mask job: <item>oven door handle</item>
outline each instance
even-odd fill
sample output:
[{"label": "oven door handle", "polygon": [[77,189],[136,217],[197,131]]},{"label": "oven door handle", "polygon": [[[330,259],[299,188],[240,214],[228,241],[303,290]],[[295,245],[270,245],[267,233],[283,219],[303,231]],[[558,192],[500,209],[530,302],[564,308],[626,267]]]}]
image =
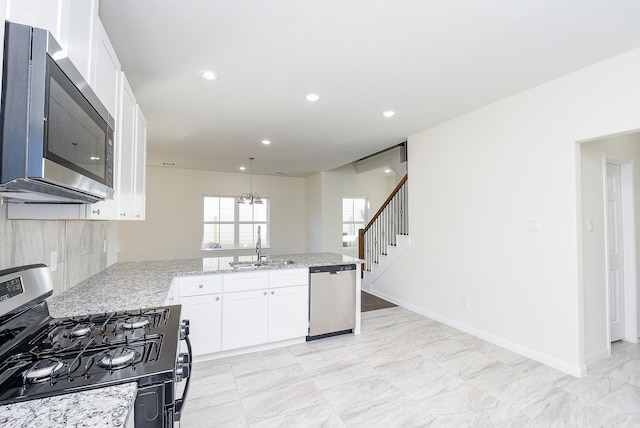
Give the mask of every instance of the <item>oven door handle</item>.
[{"label": "oven door handle", "polygon": [[191,378],[192,368],[192,350],[190,340],[187,334],[184,338],[187,345],[189,360],[188,365],[189,369],[184,390],[181,398],[175,400],[174,421],[179,421],[181,416],[184,405],[186,401],[187,396]]}]

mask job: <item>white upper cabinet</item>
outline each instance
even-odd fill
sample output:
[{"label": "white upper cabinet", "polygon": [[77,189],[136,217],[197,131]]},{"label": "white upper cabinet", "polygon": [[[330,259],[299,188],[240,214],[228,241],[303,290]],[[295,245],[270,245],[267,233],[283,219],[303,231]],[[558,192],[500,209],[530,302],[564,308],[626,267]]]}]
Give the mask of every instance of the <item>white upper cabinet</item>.
[{"label": "white upper cabinet", "polygon": [[118,97],[119,103],[116,122],[114,156],[114,199],[95,203],[87,206],[87,218],[103,220],[133,220],[134,148],[136,117],[136,99],[124,73],[120,72],[118,81],[119,93]]},{"label": "white upper cabinet", "polygon": [[61,44],[65,44],[68,56],[72,62],[80,72],[86,82],[90,82],[90,77],[92,61],[92,55],[95,30],[98,24],[98,0],[63,0],[63,17],[67,16],[67,21],[68,25],[63,25],[60,32]]},{"label": "white upper cabinet", "polygon": [[[13,22],[31,26],[48,30],[60,44],[61,42],[61,28],[63,20],[62,16],[65,8],[64,0],[7,0],[7,14],[6,19]],[[66,46],[61,47],[66,48]]]},{"label": "white upper cabinet", "polygon": [[119,130],[116,148],[119,153],[119,165],[115,167],[118,178],[118,185],[115,190],[118,203],[118,219],[123,220],[130,220],[134,219],[134,200],[135,154],[135,141],[137,117],[137,113],[135,96],[125,76],[122,74],[122,99],[119,107],[117,127]]},{"label": "white upper cabinet", "polygon": [[92,65],[90,75],[90,84],[94,91],[113,117],[117,117],[119,74],[120,76],[121,66],[116,54],[105,30],[99,18],[97,22],[92,59]]},{"label": "white upper cabinet", "polygon": [[8,0],[6,20],[48,30],[66,52],[68,56],[87,82],[90,82],[91,58],[94,43],[94,34],[98,19],[98,0]]},{"label": "white upper cabinet", "polygon": [[134,220],[144,220],[146,211],[146,156],[147,128],[146,121],[138,104],[136,109],[137,113],[136,135],[135,144],[135,166],[134,189]]},{"label": "white upper cabinet", "polygon": [[69,218],[74,219],[82,218],[101,220],[145,220],[147,127],[145,118],[136,102],[135,95],[121,69],[121,65],[104,27],[98,16],[99,0],[0,0],[0,6],[6,13],[6,20],[48,30],[54,37],[115,120],[114,139],[114,199],[107,200],[82,206],[64,207],[53,204],[36,204],[10,209],[10,218],[55,219]]}]

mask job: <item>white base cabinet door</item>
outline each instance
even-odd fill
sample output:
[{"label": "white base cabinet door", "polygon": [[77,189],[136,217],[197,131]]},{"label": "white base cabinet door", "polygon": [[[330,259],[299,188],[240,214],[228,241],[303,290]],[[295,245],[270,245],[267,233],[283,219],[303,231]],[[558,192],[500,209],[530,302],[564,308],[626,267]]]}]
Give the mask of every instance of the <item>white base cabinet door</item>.
[{"label": "white base cabinet door", "polygon": [[221,348],[222,294],[212,294],[199,296],[181,297],[179,302],[182,305],[181,318],[190,320],[190,330],[189,337],[191,342],[194,355],[202,355],[215,352],[219,352]]},{"label": "white base cabinet door", "polygon": [[268,329],[269,303],[268,294],[266,289],[227,293],[224,294],[222,325],[222,351],[227,350],[256,345],[266,343],[268,339]]},{"label": "white base cabinet door", "polygon": [[272,342],[306,336],[308,335],[308,285],[300,285],[302,286],[282,287],[269,290],[269,304],[268,341]]}]

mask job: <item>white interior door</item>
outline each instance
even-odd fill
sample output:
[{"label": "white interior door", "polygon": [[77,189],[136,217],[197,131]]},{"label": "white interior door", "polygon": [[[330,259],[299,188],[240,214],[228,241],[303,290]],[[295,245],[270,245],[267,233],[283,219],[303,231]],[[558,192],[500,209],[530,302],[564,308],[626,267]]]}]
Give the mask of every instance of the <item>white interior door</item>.
[{"label": "white interior door", "polygon": [[607,232],[609,275],[609,292],[610,336],[611,342],[621,340],[625,337],[624,264],[622,217],[621,174],[620,165],[607,163],[607,178],[606,182],[607,196]]}]

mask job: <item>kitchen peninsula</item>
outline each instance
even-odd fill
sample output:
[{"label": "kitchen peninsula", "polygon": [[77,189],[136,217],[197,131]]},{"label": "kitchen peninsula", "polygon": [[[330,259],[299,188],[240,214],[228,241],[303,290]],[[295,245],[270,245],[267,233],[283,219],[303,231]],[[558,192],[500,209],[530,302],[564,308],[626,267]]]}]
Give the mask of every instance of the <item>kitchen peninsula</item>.
[{"label": "kitchen peninsula", "polygon": [[[310,267],[337,265],[357,265],[356,314],[354,333],[358,334],[360,329],[360,287],[359,272],[361,260],[353,257],[330,253],[314,253],[273,256],[269,259],[274,263],[266,263],[256,266],[241,263],[241,267],[233,267],[234,262],[243,261],[232,257],[214,257],[198,259],[118,263],[61,294],[47,299],[51,315],[56,318],[97,313],[154,307],[179,303],[174,301],[175,284],[195,279],[195,290],[204,280],[216,283],[223,277],[233,279],[246,277],[248,273],[279,276],[287,284],[288,272],[299,278],[303,269],[307,276]],[[51,414],[44,411],[43,400],[51,400],[46,398],[41,400],[33,400],[0,407],[0,420],[3,426],[11,427],[34,426],[48,426],[52,423]],[[100,405],[102,418],[84,418],[88,426],[104,426],[105,422],[111,420],[114,427],[123,425],[126,418],[130,416],[135,396],[135,382],[110,387],[109,395],[120,398],[109,410]],[[78,417],[76,404],[82,394],[84,399],[93,397],[100,402],[100,394],[90,394],[79,392],[56,397],[56,413],[62,420],[68,415]],[[279,346],[285,346],[289,343],[284,340]],[[87,404],[86,409],[93,408]],[[238,283],[241,290],[243,285]]]}]

